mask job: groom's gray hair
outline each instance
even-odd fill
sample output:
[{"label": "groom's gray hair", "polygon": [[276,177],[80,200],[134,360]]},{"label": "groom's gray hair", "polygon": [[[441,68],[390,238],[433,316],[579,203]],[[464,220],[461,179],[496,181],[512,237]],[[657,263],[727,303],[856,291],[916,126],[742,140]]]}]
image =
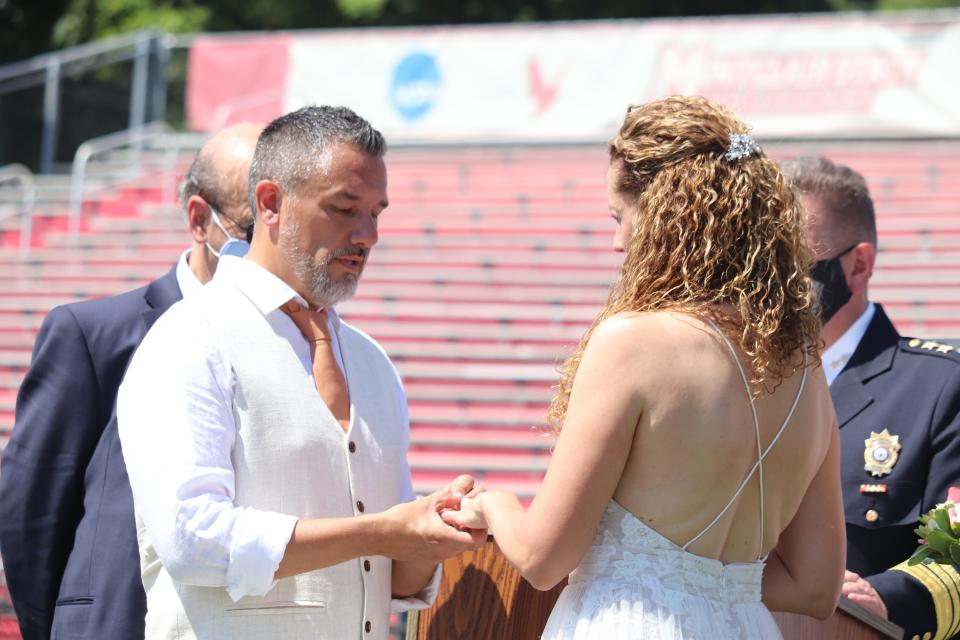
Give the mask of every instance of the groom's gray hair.
[{"label": "groom's gray hair", "polygon": [[349,143],[370,156],[382,157],[386,151],[386,145],[383,135],[366,120],[348,108],[340,106],[308,106],[280,117],[268,124],[259,137],[249,171],[248,194],[252,211],[256,212],[255,191],[257,184],[265,179],[278,183],[288,197],[295,197],[300,186],[319,172],[325,170],[325,150],[334,144]]}]

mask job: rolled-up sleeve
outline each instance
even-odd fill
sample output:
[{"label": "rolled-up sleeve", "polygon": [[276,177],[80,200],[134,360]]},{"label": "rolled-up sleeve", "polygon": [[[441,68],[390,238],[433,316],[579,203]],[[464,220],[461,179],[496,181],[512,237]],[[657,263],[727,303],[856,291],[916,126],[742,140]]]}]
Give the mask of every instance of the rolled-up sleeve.
[{"label": "rolled-up sleeve", "polygon": [[235,479],[231,456],[237,429],[232,408],[235,381],[231,367],[222,354],[216,335],[199,313],[183,302],[173,307],[155,324],[134,356],[117,399],[118,428],[137,513],[162,564],[176,581],[195,586],[224,587],[235,601],[247,595],[263,596],[274,584],[274,577],[298,518],[290,515],[235,506]]},{"label": "rolled-up sleeve", "polygon": [[419,593],[403,598],[394,598],[391,602],[391,611],[397,613],[423,609],[431,607],[436,600],[439,590],[440,583],[442,576],[442,564],[438,564],[430,581]]}]

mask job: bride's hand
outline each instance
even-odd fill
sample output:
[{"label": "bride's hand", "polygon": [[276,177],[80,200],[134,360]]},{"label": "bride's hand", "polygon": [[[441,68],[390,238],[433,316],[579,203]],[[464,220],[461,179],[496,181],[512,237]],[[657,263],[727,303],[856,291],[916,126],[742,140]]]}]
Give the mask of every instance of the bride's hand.
[{"label": "bride's hand", "polygon": [[446,510],[441,513],[441,517],[446,524],[462,529],[482,530],[487,528],[487,523],[482,509],[481,492],[472,492],[461,499],[459,510]]}]

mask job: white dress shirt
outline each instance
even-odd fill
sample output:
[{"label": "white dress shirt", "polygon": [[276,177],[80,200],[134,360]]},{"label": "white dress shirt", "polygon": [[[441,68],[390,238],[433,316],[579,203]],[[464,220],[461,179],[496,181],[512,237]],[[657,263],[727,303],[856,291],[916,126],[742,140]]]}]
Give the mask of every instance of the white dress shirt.
[{"label": "white dress shirt", "polygon": [[177,282],[181,292],[181,297],[185,297],[201,289],[203,285],[190,268],[188,261],[191,249],[187,249],[181,255],[177,263],[175,274]]},{"label": "white dress shirt", "polygon": [[837,341],[823,351],[821,357],[828,384],[832,383],[844,368],[860,343],[875,313],[875,305],[871,301],[861,315],[844,333]]},{"label": "white dress shirt", "polygon": [[[164,562],[179,582],[202,586],[225,586],[234,602],[247,595],[261,596],[273,587],[275,575],[298,517],[291,515],[234,506],[234,475],[231,453],[237,429],[233,407],[236,379],[213,330],[191,306],[181,302],[173,306],[153,328],[163,327],[159,337],[148,334],[135,355],[119,392],[117,409],[120,437],[135,498],[137,511],[150,530],[151,538],[166,540]],[[271,328],[292,346],[302,366],[312,380],[312,365],[309,344],[292,320],[278,308],[293,298],[306,306],[306,302],[275,275],[246,259],[226,255],[220,259],[215,277],[237,285],[266,317]],[[434,599],[440,576],[439,568],[429,586],[417,596],[394,602],[394,610],[421,608]],[[337,337],[339,318],[332,312],[327,316],[339,365],[344,369]],[[402,499],[411,501],[414,497],[408,483]],[[395,393],[403,394],[401,381],[397,375]]]}]

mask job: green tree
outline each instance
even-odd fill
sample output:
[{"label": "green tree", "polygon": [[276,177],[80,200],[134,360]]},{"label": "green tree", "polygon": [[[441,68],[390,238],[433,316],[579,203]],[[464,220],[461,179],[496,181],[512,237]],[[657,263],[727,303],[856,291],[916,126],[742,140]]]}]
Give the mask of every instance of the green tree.
[{"label": "green tree", "polygon": [[149,28],[170,32],[201,32],[206,30],[210,17],[211,9],[196,2],[171,0],[156,2],[152,0],[69,0],[68,6],[53,28],[52,41],[55,46],[64,47],[132,31]]},{"label": "green tree", "polygon": [[711,0],[499,0],[287,0],[0,0],[0,63],[20,59],[55,48],[76,44],[132,30],[148,27],[174,32],[229,31],[324,28],[359,26],[422,25],[600,19],[857,10],[891,10],[960,7],[960,0],[742,0],[719,3]]}]

